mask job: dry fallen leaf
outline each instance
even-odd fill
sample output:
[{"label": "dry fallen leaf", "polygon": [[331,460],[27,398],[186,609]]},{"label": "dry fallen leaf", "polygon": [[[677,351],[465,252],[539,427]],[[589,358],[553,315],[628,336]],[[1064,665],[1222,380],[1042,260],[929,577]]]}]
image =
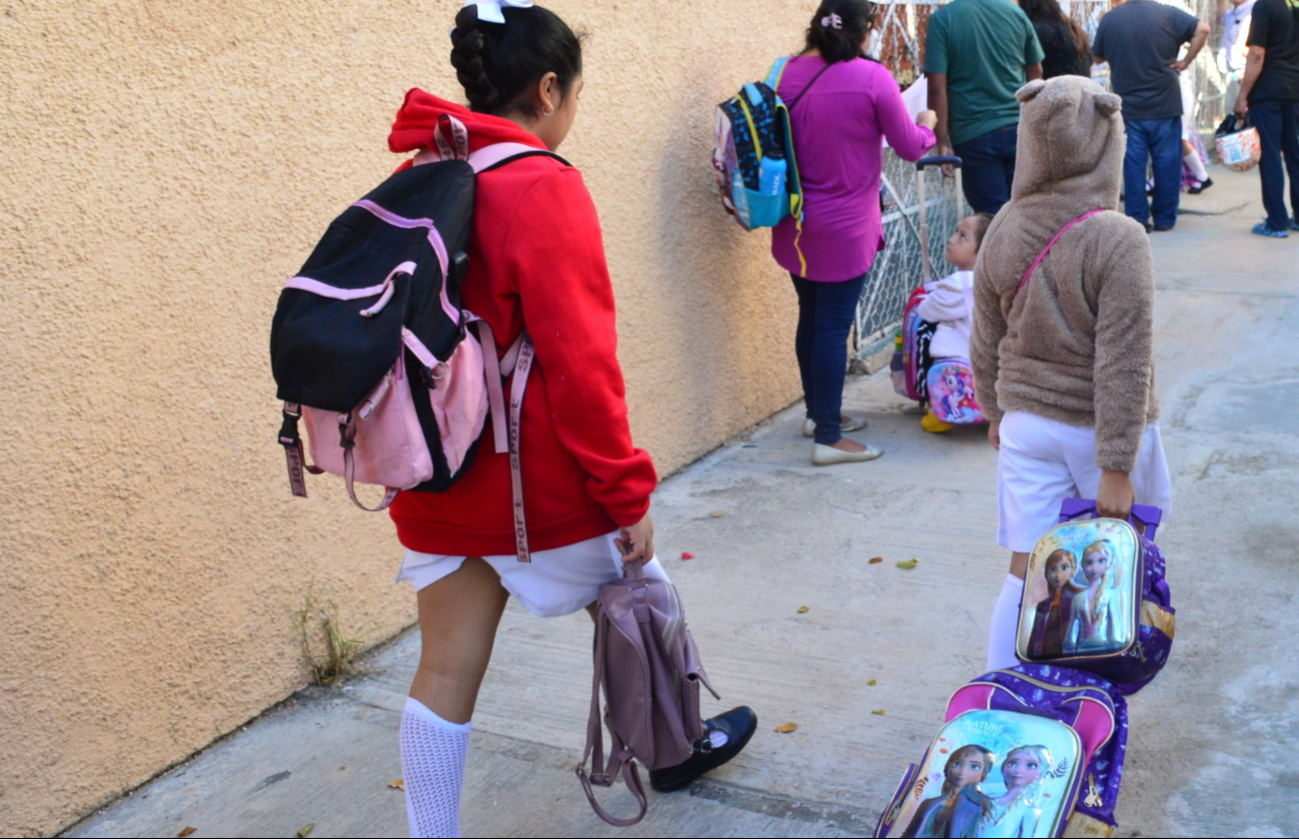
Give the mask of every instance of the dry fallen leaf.
[{"label": "dry fallen leaf", "polygon": [[315,827],[315,823],[309,823],[300,829],[297,833],[298,839],[306,839]]},{"label": "dry fallen leaf", "polygon": [[877,564],[883,562],[883,557],[877,556],[869,559],[868,564]]},{"label": "dry fallen leaf", "polygon": [[917,567],[918,563],[918,559],[912,557],[911,559],[899,561],[896,564],[898,568],[905,570],[911,570]]},{"label": "dry fallen leaf", "polygon": [[387,787],[402,790],[404,790],[404,779],[397,779],[390,783]]},{"label": "dry fallen leaf", "polygon": [[726,512],[721,510],[720,510],[709,511],[708,516],[716,518],[726,516]]},{"label": "dry fallen leaf", "polygon": [[775,731],[779,733],[791,733],[797,730],[797,724],[792,722],[787,722],[776,727]]},{"label": "dry fallen leaf", "polygon": [[806,606],[801,606],[796,610],[800,614],[804,614],[810,612],[810,607]]},{"label": "dry fallen leaf", "polygon": [[196,832],[196,828],[189,826],[185,826],[177,835],[177,837],[187,837]]},{"label": "dry fallen leaf", "polygon": [[867,682],[868,686],[876,686],[878,683],[876,679],[872,679]]},{"label": "dry fallen leaf", "polygon": [[686,561],[694,559],[696,556],[692,553],[687,551],[682,553],[681,557],[682,561]]},{"label": "dry fallen leaf", "polygon": [[872,714],[882,716],[887,712],[883,709],[877,709],[872,711]]}]

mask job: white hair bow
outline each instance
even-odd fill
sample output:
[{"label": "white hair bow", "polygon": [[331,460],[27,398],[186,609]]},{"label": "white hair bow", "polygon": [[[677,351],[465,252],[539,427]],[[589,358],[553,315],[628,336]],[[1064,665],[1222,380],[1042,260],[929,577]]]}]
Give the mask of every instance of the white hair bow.
[{"label": "white hair bow", "polygon": [[842,29],[842,18],[837,14],[832,13],[832,14],[821,19],[821,24],[823,28],[827,28]]},{"label": "white hair bow", "polygon": [[464,6],[476,6],[479,21],[505,24],[505,19],[503,13],[503,7],[528,8],[533,6],[535,0],[466,0]]}]

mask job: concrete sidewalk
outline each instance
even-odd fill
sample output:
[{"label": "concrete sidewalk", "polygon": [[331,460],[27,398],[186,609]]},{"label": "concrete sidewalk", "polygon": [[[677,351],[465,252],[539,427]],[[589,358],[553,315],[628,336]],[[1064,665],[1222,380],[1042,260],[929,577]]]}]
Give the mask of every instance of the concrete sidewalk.
[{"label": "concrete sidewalk", "polygon": [[[918,759],[938,726],[950,692],[983,670],[987,620],[1005,573],[1006,555],[996,544],[995,453],[978,428],[930,437],[882,373],[849,384],[847,408],[869,415],[871,427],[861,438],[883,446],[887,456],[873,463],[817,469],[809,465],[810,442],[799,436],[802,410],[787,410],[665,482],[654,501],[660,555],[681,591],[708,670],[726,703],[705,702],[709,713],[743,702],[757,709],[760,730],[741,757],[683,793],[653,797],[643,824],[620,832],[592,815],[572,771],[583,743],[590,684],[590,621],[583,615],[544,622],[510,605],[476,715],[462,812],[466,836],[841,836],[869,834],[908,764]],[[1212,190],[1182,199],[1185,212],[1174,232],[1156,234],[1158,380],[1164,406],[1162,429],[1174,475],[1175,509],[1162,538],[1178,613],[1178,638],[1167,671],[1131,702],[1132,730],[1119,816],[1123,836],[1292,836],[1299,822],[1299,713],[1294,570],[1299,536],[1294,508],[1299,482],[1299,234],[1281,242],[1248,234],[1260,216],[1257,175],[1215,170]],[[314,823],[313,836],[406,836],[397,745],[399,715],[419,646],[409,632],[367,659],[373,674],[334,691],[310,690],[67,832],[68,836],[170,836],[194,826],[194,836],[289,836]],[[620,787],[604,796],[621,813],[632,804]],[[797,732],[777,735],[775,725],[793,721]],[[894,564],[915,557],[914,571]]]}]

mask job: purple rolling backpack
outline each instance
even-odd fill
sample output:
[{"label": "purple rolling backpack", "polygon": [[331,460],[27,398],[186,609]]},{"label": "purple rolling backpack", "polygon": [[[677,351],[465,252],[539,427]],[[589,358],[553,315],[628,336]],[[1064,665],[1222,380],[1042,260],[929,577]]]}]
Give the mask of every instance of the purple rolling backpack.
[{"label": "purple rolling backpack", "polygon": [[[1026,664],[1052,664],[1092,672],[1113,683],[1126,696],[1140,690],[1156,676],[1168,660],[1175,629],[1175,613],[1165,575],[1165,559],[1153,539],[1162,515],[1158,508],[1134,504],[1131,521],[1096,517],[1095,501],[1067,498],[1061,509],[1060,524],[1041,537],[1030,556],[1017,639],[1017,657]],[[1136,528],[1136,521],[1146,528],[1144,534]]]},{"label": "purple rolling backpack", "polygon": [[876,827],[875,837],[1004,836],[1056,837],[1066,835],[1111,836],[1116,826],[1113,815],[1121,783],[1128,728],[1126,702],[1113,685],[1089,673],[1047,665],[1022,665],[982,676],[957,691],[948,702],[947,722],[939,731],[919,764],[911,765]]}]

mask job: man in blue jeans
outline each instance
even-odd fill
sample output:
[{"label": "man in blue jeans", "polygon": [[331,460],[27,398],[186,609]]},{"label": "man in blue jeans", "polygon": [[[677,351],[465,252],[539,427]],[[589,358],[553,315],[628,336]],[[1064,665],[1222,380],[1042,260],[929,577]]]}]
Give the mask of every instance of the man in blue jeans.
[{"label": "man in blue jeans", "polygon": [[928,80],[929,104],[936,113],[937,155],[959,155],[963,161],[963,185],[965,197],[975,212],[995,213],[1009,200],[1015,165],[1019,104],[1014,93],[1029,80],[1041,78],[1044,54],[1031,23],[1018,5],[1010,0],[955,0],[935,11],[928,24],[924,71]]},{"label": "man in blue jeans", "polygon": [[[1261,149],[1259,168],[1267,219],[1253,228],[1255,234],[1278,238],[1288,237],[1290,228],[1299,230],[1299,124],[1299,0],[1257,0],[1247,42],[1249,52],[1239,95],[1234,110],[1242,119],[1247,111],[1258,132]],[[1287,216],[1284,191],[1287,170],[1289,174],[1291,214]]]},{"label": "man in blue jeans", "polygon": [[[1113,9],[1102,18],[1094,38],[1093,51],[1096,62],[1109,62],[1113,89],[1123,98],[1122,111],[1127,132],[1127,149],[1124,164],[1125,213],[1150,229],[1152,208],[1146,192],[1147,166],[1154,170],[1153,228],[1158,231],[1171,230],[1175,224],[1181,188],[1182,145],[1182,104],[1178,76],[1186,71],[1212,32],[1208,24],[1176,8],[1151,0],[1115,0]],[[1176,60],[1181,45],[1191,43],[1184,58]]]}]

